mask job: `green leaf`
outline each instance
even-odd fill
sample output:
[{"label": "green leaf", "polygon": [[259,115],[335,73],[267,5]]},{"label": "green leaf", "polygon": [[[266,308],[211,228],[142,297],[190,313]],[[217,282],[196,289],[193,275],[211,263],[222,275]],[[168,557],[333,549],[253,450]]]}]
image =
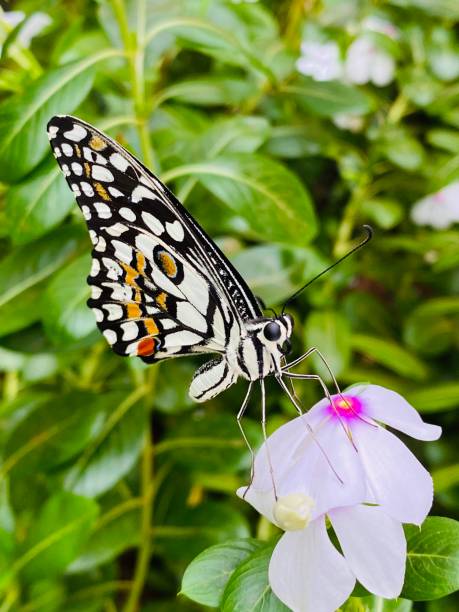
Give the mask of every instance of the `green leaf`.
[{"label": "green leaf", "polygon": [[177,168],[167,173],[163,177],[166,182],[179,176],[190,175],[198,177],[204,186],[247,222],[245,230],[266,240],[300,246],[304,246],[316,234],[316,220],[309,194],[295,175],[278,163],[258,155],[233,154],[220,157],[210,162],[189,165]]},{"label": "green leaf", "polygon": [[[347,366],[348,366],[351,354],[351,340],[350,329],[347,320],[339,313],[335,311],[313,311],[309,316],[306,322],[305,329],[305,340],[307,348],[316,347],[322,353],[334,375],[338,377]],[[331,377],[328,369],[318,354],[313,354],[310,359],[314,365],[314,370],[326,381],[331,382]]]},{"label": "green leaf", "polygon": [[231,261],[240,272],[255,295],[261,297],[265,304],[271,306],[280,303],[292,294],[301,284],[305,278],[311,278],[325,268],[324,260],[311,248],[296,249],[277,245],[261,245],[242,250],[232,257]]},{"label": "green leaf", "polygon": [[442,297],[425,301],[411,312],[405,324],[404,333],[404,339],[408,346],[422,354],[431,355],[439,354],[448,350],[459,336],[456,330],[459,319],[459,297]]},{"label": "green leaf", "polygon": [[353,348],[367,357],[395,372],[400,375],[417,380],[424,380],[428,375],[428,370],[426,365],[419,359],[404,348],[392,341],[372,336],[361,334],[353,334],[351,341]]},{"label": "green leaf", "polygon": [[[140,543],[141,507],[142,499],[135,505],[135,500],[131,499],[112,508],[98,519],[95,525],[90,538],[82,548],[78,557],[67,569],[67,573],[76,574],[89,571],[111,560],[128,548],[135,546]],[[147,503],[152,503],[149,499]]]},{"label": "green leaf", "polygon": [[49,71],[27,88],[25,92],[9,98],[0,105],[0,176],[0,180],[7,182],[15,182],[33,169],[44,156],[49,146],[46,131],[47,121],[55,114],[71,113],[85,99],[91,88],[94,75],[94,64],[113,55],[113,51],[108,50],[84,59]]},{"label": "green leaf", "polygon": [[319,116],[330,117],[339,113],[346,113],[358,115],[368,113],[371,109],[371,101],[367,95],[357,88],[344,84],[338,81],[316,81],[309,77],[302,77],[295,84],[282,86],[281,93],[291,95],[306,112],[311,112]]},{"label": "green leaf", "polygon": [[262,546],[258,540],[236,540],[210,547],[198,555],[187,568],[183,576],[180,594],[184,595],[196,602],[205,606],[218,607],[220,603],[224,590],[235,569],[255,551]]},{"label": "green leaf", "polygon": [[349,599],[339,610],[343,612],[410,612],[412,609],[412,602],[401,598],[398,598],[394,600],[388,600],[378,596],[372,596],[370,597],[350,597]]},{"label": "green leaf", "polygon": [[[67,226],[28,245],[21,246],[13,250],[0,261],[0,320],[11,312],[17,302],[24,299],[23,305],[19,307],[24,315],[24,304],[33,299],[35,288],[64,264],[76,253],[80,245],[82,233],[80,228]],[[36,318],[31,314],[28,318],[25,314],[25,322],[31,322]],[[36,303],[36,314],[40,314],[39,304]]]},{"label": "green leaf", "polygon": [[452,20],[459,20],[459,8],[456,0],[390,0],[391,4],[409,9],[415,8],[428,14],[437,17],[443,17]]},{"label": "green leaf", "polygon": [[22,548],[22,555],[14,562],[13,567],[16,571],[20,570],[25,580],[29,582],[45,578],[49,579],[60,574],[71,562],[76,556],[89,535],[89,531],[98,513],[98,507],[95,501],[66,492],[60,492],[49,499],[32,525],[30,531]]},{"label": "green leaf", "polygon": [[458,485],[459,483],[459,464],[458,463],[444,467],[437,469],[432,472],[432,476],[434,483],[434,490],[436,494],[446,491]]},{"label": "green leaf", "polygon": [[213,57],[225,63],[232,65],[240,66],[261,72],[273,79],[271,71],[259,57],[255,50],[238,36],[208,21],[193,17],[183,16],[161,21],[153,26],[146,34],[146,42],[147,46],[159,34],[169,31],[179,38],[182,46]]},{"label": "green leaf", "polygon": [[455,382],[445,382],[426,387],[418,387],[406,393],[407,399],[415,406],[418,411],[427,413],[440,411],[454,409],[459,407],[459,383]]},{"label": "green leaf", "polygon": [[405,579],[402,596],[415,601],[422,601],[436,599],[443,597],[459,589],[459,522],[449,518],[441,517],[428,517],[420,528],[413,525],[406,525],[405,530],[408,554]]},{"label": "green leaf", "polygon": [[234,571],[224,591],[221,606],[222,612],[233,612],[237,610],[249,610],[253,612],[285,612],[289,610],[272,592],[268,582],[268,566],[274,545],[267,545],[252,554]]},{"label": "green leaf", "polygon": [[403,218],[404,214],[403,208],[399,202],[399,201],[387,198],[373,198],[364,201],[361,209],[361,213],[363,217],[375,223],[380,227],[384,229],[390,229],[398,225]]},{"label": "green leaf", "polygon": [[91,257],[89,253],[73,261],[56,275],[48,286],[43,299],[43,320],[48,336],[59,346],[71,345],[76,341],[83,339],[96,330],[96,324],[93,312],[88,307],[86,303],[91,291],[86,281],[91,263]]},{"label": "green leaf", "polygon": [[40,302],[43,292],[43,283],[39,283],[22,292],[19,299],[11,300],[0,307],[0,336],[4,336],[27,327],[41,318],[41,307]]},{"label": "green leaf", "polygon": [[112,395],[110,399],[112,405],[111,414],[98,434],[80,457],[70,468],[65,476],[64,485],[67,490],[90,497],[98,496],[110,489],[131,470],[138,458],[142,447],[145,429],[147,425],[144,406],[139,400],[143,393],[142,389],[125,398],[118,393]]},{"label": "green leaf", "polygon": [[189,104],[200,106],[228,106],[240,104],[256,93],[256,88],[254,83],[246,79],[238,79],[234,77],[212,76],[206,76],[177,82],[160,91],[154,103],[159,106],[167,100],[172,99]]},{"label": "green leaf", "polygon": [[59,168],[54,159],[41,167],[23,182],[13,187],[7,192],[6,203],[6,217],[9,234],[14,244],[25,244],[43,235],[65,218],[74,203],[74,196],[63,177]]}]

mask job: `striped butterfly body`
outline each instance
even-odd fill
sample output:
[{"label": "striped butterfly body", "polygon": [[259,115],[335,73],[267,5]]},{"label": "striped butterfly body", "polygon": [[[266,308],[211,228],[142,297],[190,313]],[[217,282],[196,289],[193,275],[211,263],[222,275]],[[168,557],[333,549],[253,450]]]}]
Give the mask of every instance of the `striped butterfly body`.
[{"label": "striped butterfly body", "polygon": [[54,116],[48,124],[48,134],[53,152],[85,218],[93,246],[91,271],[88,280],[92,293],[88,303],[95,314],[97,325],[114,351],[122,356],[137,356],[148,363],[195,353],[213,353],[217,356],[200,367],[194,375],[190,388],[190,396],[197,401],[205,401],[217,395],[242,377],[252,382],[274,374],[280,380],[284,355],[288,352],[294,322],[288,314],[270,318],[264,317],[257,300],[239,274],[214,243],[163,183],[120,145],[87,123],[71,116]]}]

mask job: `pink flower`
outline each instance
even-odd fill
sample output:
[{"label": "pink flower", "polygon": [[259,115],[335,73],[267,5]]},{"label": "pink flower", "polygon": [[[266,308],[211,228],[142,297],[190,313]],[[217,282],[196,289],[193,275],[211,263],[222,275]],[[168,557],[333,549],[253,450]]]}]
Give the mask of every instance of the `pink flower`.
[{"label": "pink flower", "polygon": [[[421,524],[432,506],[433,487],[430,475],[401,441],[377,422],[381,422],[420,440],[435,440],[442,434],[439,427],[424,423],[413,407],[397,393],[376,385],[358,385],[339,396],[333,396],[333,407],[328,400],[321,400],[306,414],[291,421],[277,430],[256,454],[253,484],[237,491],[242,496],[269,520],[286,531],[277,544],[270,561],[269,578],[272,589],[283,602],[296,612],[332,612],[344,602],[353,590],[356,579],[371,592],[386,598],[394,598],[400,594],[403,583],[406,554],[406,545],[402,523]],[[325,520],[327,515],[338,538],[343,554],[337,550],[328,538]]]},{"label": "pink flower", "polygon": [[412,220],[418,225],[429,225],[437,229],[446,229],[451,225],[459,221],[459,181],[454,181],[437,192],[426,196],[414,204],[411,213]]}]

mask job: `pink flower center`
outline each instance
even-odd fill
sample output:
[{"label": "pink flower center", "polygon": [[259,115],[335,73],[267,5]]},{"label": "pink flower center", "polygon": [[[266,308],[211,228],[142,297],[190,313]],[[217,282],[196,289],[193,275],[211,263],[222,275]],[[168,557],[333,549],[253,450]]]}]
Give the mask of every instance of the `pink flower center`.
[{"label": "pink flower center", "polygon": [[332,395],[333,405],[329,404],[327,407],[328,412],[334,416],[349,419],[357,418],[361,414],[363,407],[361,400],[354,396],[346,395]]}]

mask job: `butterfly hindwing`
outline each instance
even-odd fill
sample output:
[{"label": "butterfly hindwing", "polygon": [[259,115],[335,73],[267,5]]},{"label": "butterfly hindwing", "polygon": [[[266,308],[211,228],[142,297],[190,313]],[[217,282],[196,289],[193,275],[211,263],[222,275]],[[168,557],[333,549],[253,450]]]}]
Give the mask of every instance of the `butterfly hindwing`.
[{"label": "butterfly hindwing", "polygon": [[114,350],[121,355],[137,355],[148,362],[194,352],[225,352],[227,344],[244,318],[253,318],[261,314],[255,299],[236,271],[202,230],[163,184],[137,160],[119,145],[87,124],[73,117],[57,116],[48,123],[48,132],[54,154],[77,200],[87,224],[93,245],[93,264],[88,281],[92,288],[92,294],[88,303],[95,313],[98,326]]}]

